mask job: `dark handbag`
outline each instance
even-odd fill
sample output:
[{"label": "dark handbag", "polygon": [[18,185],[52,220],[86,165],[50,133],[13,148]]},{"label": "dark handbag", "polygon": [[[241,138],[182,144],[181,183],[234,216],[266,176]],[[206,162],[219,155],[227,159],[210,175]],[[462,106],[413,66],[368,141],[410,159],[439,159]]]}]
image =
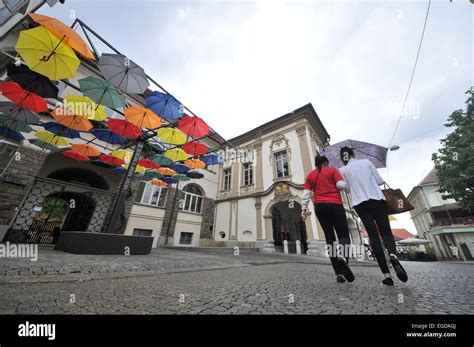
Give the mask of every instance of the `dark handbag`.
[{"label": "dark handbag", "polygon": [[389,187],[385,182],[384,184],[384,188],[382,191],[385,197],[387,204],[388,214],[390,215],[397,214],[413,210],[414,206],[410,202],[405,196],[400,189],[393,189]]}]

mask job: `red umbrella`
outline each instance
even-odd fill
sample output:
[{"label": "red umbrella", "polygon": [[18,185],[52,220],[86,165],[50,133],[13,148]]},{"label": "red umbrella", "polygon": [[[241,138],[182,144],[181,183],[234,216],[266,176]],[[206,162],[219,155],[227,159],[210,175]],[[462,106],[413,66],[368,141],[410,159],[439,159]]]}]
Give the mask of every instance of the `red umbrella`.
[{"label": "red umbrella", "polygon": [[118,158],[111,155],[101,155],[100,158],[103,162],[116,166],[120,166],[124,164],[126,162],[122,159]]},{"label": "red umbrella", "polygon": [[91,160],[87,156],[79,154],[71,150],[68,150],[61,153],[66,156],[75,160],[82,161],[87,161]]},{"label": "red umbrella", "polygon": [[197,117],[191,117],[188,115],[185,116],[178,121],[179,125],[179,129],[188,135],[194,137],[202,137],[208,135],[209,131],[209,126],[201,118]]},{"label": "red umbrella", "polygon": [[147,159],[142,159],[138,161],[138,165],[150,169],[155,169],[161,166],[157,163]]},{"label": "red umbrella", "polygon": [[23,108],[36,112],[47,112],[48,110],[47,104],[45,100],[36,94],[27,90],[23,89],[20,85],[14,82],[4,82],[0,84],[0,91],[5,97],[9,99],[17,105]]},{"label": "red umbrella", "polygon": [[139,137],[142,133],[141,129],[138,126],[131,122],[127,120],[121,119],[109,119],[106,124],[110,130],[111,131],[122,136],[129,138],[135,138]]},{"label": "red umbrella", "polygon": [[182,148],[186,153],[191,154],[197,156],[202,155],[208,153],[208,148],[205,144],[194,141],[190,142],[183,145]]}]

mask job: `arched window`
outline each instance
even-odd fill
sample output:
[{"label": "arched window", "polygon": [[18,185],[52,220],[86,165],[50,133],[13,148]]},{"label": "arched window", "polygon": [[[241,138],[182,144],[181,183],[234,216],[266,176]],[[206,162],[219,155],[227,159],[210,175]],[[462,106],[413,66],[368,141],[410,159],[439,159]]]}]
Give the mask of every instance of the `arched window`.
[{"label": "arched window", "polygon": [[202,205],[203,194],[202,189],[198,186],[194,184],[187,184],[183,189],[183,199],[179,206],[180,210],[196,213],[201,213]]}]

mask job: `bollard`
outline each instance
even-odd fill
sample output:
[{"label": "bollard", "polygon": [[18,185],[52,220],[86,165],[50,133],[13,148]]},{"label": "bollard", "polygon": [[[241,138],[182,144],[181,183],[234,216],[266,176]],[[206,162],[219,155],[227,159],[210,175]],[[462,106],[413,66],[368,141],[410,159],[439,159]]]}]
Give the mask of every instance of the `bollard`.
[{"label": "bollard", "polygon": [[301,249],[301,243],[298,239],[296,242],[296,253],[298,254],[302,254]]},{"label": "bollard", "polygon": [[284,247],[284,253],[287,254],[289,253],[288,248],[288,241],[286,240],[283,241]]}]

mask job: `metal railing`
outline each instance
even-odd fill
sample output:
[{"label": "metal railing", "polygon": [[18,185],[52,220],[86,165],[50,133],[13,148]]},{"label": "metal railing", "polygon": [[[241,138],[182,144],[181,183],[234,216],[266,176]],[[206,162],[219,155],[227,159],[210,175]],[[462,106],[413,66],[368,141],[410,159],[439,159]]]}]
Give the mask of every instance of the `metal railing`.
[{"label": "metal railing", "polygon": [[443,218],[439,218],[435,220],[435,222],[430,225],[430,229],[436,227],[442,226],[461,225],[474,225],[474,216],[467,216],[463,217]]}]

